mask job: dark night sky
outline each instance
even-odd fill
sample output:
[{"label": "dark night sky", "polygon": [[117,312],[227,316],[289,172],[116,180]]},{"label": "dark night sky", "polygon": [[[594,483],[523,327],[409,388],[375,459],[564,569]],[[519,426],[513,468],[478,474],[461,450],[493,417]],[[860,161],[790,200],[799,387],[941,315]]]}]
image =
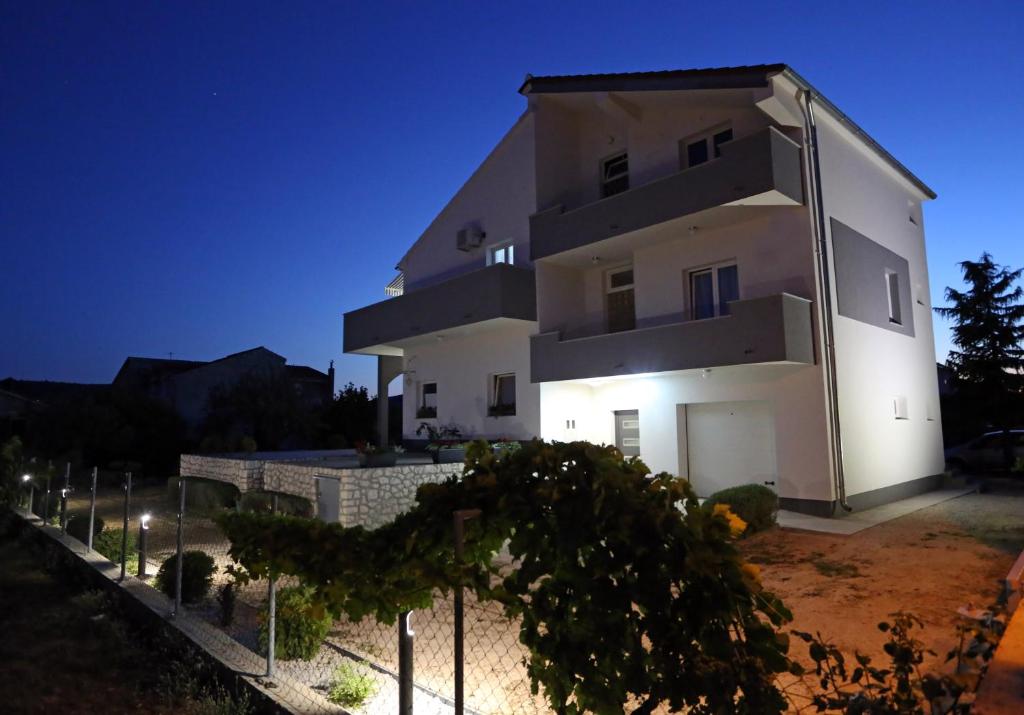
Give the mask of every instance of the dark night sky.
[{"label": "dark night sky", "polygon": [[[1024,265],[1021,164],[1024,160],[1024,3],[941,3],[820,3],[519,3],[500,7],[489,3],[0,2],[0,17],[0,377],[108,382],[128,355],[210,359],[258,345],[321,369],[338,359],[338,382],[372,383],[373,359],[341,355],[341,312],[381,299],[398,259],[521,112],[525,101],[515,92],[527,71],[536,74],[639,70],[777,62],[790,63],[940,194],[925,210],[933,301],[940,304],[943,287],[960,281],[955,262],[990,250],[998,262]],[[948,347],[946,326],[937,322],[937,351],[943,357]]]}]

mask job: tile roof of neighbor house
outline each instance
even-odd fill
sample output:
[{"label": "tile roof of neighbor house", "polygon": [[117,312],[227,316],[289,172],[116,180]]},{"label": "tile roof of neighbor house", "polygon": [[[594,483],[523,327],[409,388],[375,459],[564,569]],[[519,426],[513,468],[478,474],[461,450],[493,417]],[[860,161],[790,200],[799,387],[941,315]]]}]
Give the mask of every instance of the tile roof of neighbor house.
[{"label": "tile roof of neighbor house", "polygon": [[[262,346],[233,353],[211,361],[202,361],[161,358],[127,357],[122,366],[115,377],[114,382],[124,375],[133,372],[145,372],[147,378],[159,378],[184,372],[215,363],[224,361],[253,352],[264,351],[284,362],[286,358]],[[308,378],[316,377],[327,379],[328,375],[308,366],[290,365],[285,365],[291,376]]]},{"label": "tile roof of neighbor house", "polygon": [[298,365],[286,365],[286,369],[291,376],[295,378],[304,378],[309,379],[313,378],[318,379],[327,379],[328,375],[327,374],[308,366]]},{"label": "tile roof of neighbor house", "polygon": [[99,396],[109,389],[110,385],[101,383],[81,383],[35,380],[19,380],[11,377],[0,380],[0,389],[32,401],[37,401],[46,403],[59,402]]},{"label": "tile roof of neighbor house", "polygon": [[579,92],[703,90],[714,89],[736,89],[766,87],[772,76],[783,73],[799,87],[808,92],[841,122],[845,124],[885,161],[927,196],[934,199],[937,194],[894,157],[804,78],[784,63],[742,66],[616,73],[538,76],[527,75],[519,89],[522,95]]}]

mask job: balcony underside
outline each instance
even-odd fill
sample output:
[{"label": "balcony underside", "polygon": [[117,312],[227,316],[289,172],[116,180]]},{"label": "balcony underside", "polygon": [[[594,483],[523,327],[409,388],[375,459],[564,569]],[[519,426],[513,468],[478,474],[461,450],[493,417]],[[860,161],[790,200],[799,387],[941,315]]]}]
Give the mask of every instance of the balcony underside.
[{"label": "balcony underside", "polygon": [[[570,211],[559,205],[530,217],[531,255],[533,260],[556,256],[572,250],[721,207],[795,206],[803,203],[802,172],[799,145],[772,127],[723,145],[720,158]],[[743,210],[721,212],[720,218],[742,220]]]},{"label": "balcony underside", "polygon": [[562,341],[558,332],[544,333],[531,337],[531,381],[535,383],[768,363],[814,364],[814,356],[810,301],[786,293],[766,297],[732,302],[730,316],[697,321],[689,321]]},{"label": "balcony underside", "polygon": [[536,321],[535,279],[533,271],[503,264],[496,264],[344,314],[344,352],[383,355],[403,355],[405,348],[420,342],[471,334],[501,327],[512,321]]}]

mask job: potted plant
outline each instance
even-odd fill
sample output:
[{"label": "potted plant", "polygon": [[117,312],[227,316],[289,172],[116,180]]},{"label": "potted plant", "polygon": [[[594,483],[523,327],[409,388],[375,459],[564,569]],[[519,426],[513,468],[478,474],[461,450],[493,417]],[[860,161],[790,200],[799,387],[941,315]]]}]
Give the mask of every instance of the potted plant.
[{"label": "potted plant", "polygon": [[398,446],[386,447],[382,448],[365,442],[358,442],[356,445],[357,459],[361,467],[385,467],[394,466],[397,461],[397,456],[403,449]]},{"label": "potted plant", "polygon": [[513,416],[516,414],[516,408],[515,404],[496,404],[488,407],[488,416],[492,417]]},{"label": "potted plant", "polygon": [[420,419],[431,419],[437,417],[437,410],[436,406],[420,406],[417,410],[416,417]]},{"label": "potted plant", "polygon": [[446,463],[460,463],[465,461],[465,444],[462,440],[461,430],[454,422],[438,426],[427,423],[421,423],[416,432],[417,436],[422,436],[425,431],[429,441],[426,450],[433,455],[435,463],[441,464]]}]

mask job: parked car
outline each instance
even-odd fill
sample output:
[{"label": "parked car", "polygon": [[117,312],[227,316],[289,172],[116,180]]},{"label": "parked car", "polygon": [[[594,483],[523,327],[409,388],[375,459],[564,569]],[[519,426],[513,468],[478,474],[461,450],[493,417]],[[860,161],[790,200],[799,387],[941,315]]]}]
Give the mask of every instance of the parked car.
[{"label": "parked car", "polygon": [[[953,471],[983,472],[1003,470],[1005,464],[1004,459],[1003,432],[995,431],[986,433],[964,444],[946,449],[945,456],[947,467]],[[1010,430],[1010,436],[1013,447],[1014,461],[1024,458],[1024,429]]]}]

